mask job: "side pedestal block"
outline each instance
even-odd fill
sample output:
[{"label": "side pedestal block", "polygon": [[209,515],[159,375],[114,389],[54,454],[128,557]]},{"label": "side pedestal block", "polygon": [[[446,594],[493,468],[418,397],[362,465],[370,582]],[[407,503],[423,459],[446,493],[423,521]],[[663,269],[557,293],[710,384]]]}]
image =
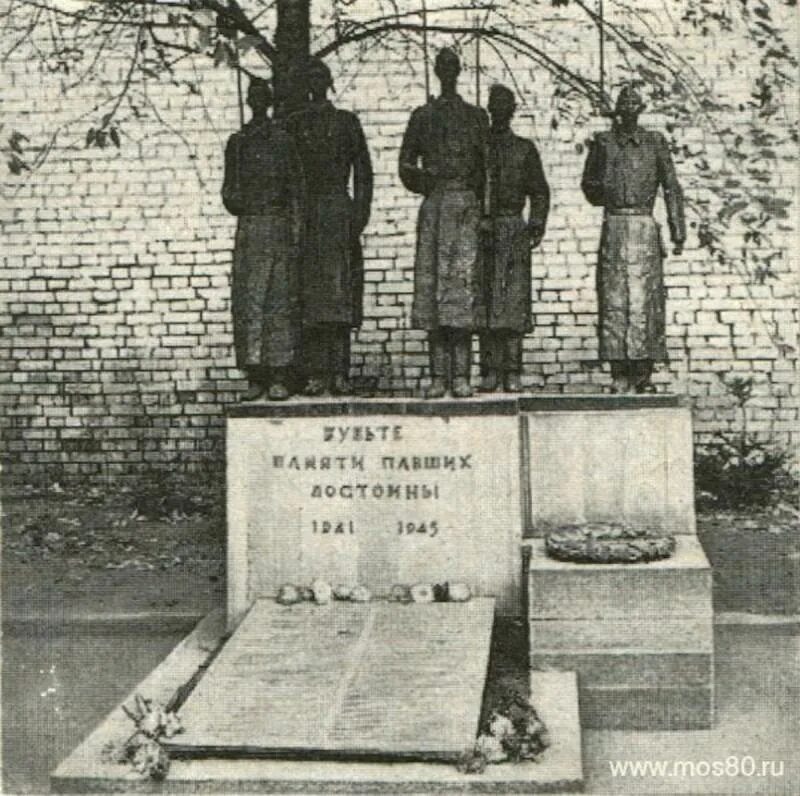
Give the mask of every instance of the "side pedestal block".
[{"label": "side pedestal block", "polygon": [[528,610],[530,625],[530,660],[532,669],[577,671],[582,725],[587,728],[653,730],[710,728],[713,723],[713,628],[711,572],[709,563],[695,535],[678,536],[676,553],[670,559],[642,564],[578,564],[546,558],[543,540],[532,540],[527,576]]}]

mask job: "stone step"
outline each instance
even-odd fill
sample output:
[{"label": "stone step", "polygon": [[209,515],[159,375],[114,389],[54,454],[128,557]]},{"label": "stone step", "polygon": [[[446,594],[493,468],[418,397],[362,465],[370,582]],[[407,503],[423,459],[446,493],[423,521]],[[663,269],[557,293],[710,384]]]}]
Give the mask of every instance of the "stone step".
[{"label": "stone step", "polygon": [[711,569],[705,554],[694,536],[679,536],[676,540],[676,552],[670,559],[638,564],[578,564],[550,559],[544,554],[544,541],[532,539],[528,581],[528,611],[530,619],[619,619],[635,617],[671,618],[680,617],[702,617],[711,614]]},{"label": "stone step", "polygon": [[708,687],[713,681],[713,661],[711,653],[646,653],[630,650],[623,651],[542,653],[538,652],[532,654],[530,664],[533,669],[569,671],[573,670],[577,673],[580,690],[617,687],[648,688]]},{"label": "stone step", "polygon": [[687,730],[712,728],[714,719],[713,698],[713,685],[696,687],[660,688],[580,688],[581,725],[587,729],[624,730]]},{"label": "stone step", "polygon": [[537,619],[530,621],[530,648],[534,654],[551,654],[577,652],[589,650],[596,652],[634,649],[639,652],[708,653],[713,652],[713,616],[710,611],[703,616],[674,618],[664,618],[654,622],[652,617],[633,617],[626,619]]}]

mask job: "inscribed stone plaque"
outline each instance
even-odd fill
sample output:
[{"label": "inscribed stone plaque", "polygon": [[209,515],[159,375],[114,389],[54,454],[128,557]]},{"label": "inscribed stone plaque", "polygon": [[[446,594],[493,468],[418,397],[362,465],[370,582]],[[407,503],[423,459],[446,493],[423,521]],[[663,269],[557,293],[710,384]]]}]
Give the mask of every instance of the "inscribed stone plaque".
[{"label": "inscribed stone plaque", "polygon": [[386,594],[395,583],[465,581],[477,594],[497,596],[501,613],[519,613],[521,517],[519,436],[518,419],[512,414],[457,416],[390,414],[330,417],[249,417],[228,419],[229,617],[233,625],[256,597],[273,595],[282,583],[308,584],[317,576],[334,584],[364,584],[377,594]]},{"label": "inscribed stone plaque", "polygon": [[276,755],[405,757],[415,759],[453,759],[473,745],[476,736],[487,669],[493,616],[493,600],[480,598],[466,603],[399,604],[385,602],[282,606],[268,599],[257,600],[180,711],[185,732],[171,740],[170,748],[185,755],[220,753]]}]

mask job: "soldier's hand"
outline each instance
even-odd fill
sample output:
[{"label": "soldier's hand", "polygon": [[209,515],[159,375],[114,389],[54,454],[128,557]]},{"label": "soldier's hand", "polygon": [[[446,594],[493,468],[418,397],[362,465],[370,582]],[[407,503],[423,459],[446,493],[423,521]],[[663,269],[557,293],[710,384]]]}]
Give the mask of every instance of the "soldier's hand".
[{"label": "soldier's hand", "polygon": [[531,250],[538,248],[543,238],[543,233],[533,233],[531,236]]},{"label": "soldier's hand", "polygon": [[488,216],[483,216],[480,221],[479,229],[482,234],[491,234],[493,231],[493,225],[492,218]]}]

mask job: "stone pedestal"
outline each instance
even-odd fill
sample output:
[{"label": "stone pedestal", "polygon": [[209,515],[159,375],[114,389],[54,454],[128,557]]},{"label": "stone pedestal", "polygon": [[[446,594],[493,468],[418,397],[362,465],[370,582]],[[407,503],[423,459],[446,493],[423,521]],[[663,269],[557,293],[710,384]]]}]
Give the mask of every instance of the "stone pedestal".
[{"label": "stone pedestal", "polygon": [[614,729],[698,729],[713,726],[713,623],[710,566],[695,536],[678,535],[676,553],[670,559],[644,564],[575,564],[546,558],[543,540],[533,540],[529,568],[529,602],[531,665],[534,669],[572,670],[578,674],[582,727]]},{"label": "stone pedestal", "polygon": [[[695,535],[691,416],[674,396],[591,396],[548,401],[542,397],[521,400],[523,445],[528,464],[525,526],[530,539],[527,585],[531,664],[534,669],[563,669],[577,672],[583,727],[621,729],[685,729],[710,727],[713,720],[713,647],[711,567]],[[643,564],[578,564],[546,558],[542,536],[553,526],[593,521],[623,521],[635,526],[675,534],[678,548],[671,559]]]},{"label": "stone pedestal", "polygon": [[387,594],[396,583],[465,581],[476,594],[497,598],[498,614],[520,614],[521,545],[522,531],[519,419],[516,400],[422,401],[393,400],[347,401],[330,399],[242,405],[234,408],[227,419],[228,505],[228,617],[232,627],[257,597],[273,596],[282,583],[308,584],[317,576],[336,584],[365,584],[376,595]]}]

